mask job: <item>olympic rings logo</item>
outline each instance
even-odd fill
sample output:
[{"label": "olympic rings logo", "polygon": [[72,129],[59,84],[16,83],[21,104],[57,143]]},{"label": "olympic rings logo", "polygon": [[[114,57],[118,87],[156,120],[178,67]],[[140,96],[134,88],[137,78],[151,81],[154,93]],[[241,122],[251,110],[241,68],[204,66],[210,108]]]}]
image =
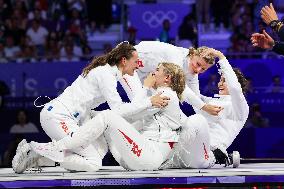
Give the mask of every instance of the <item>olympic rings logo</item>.
[{"label": "olympic rings logo", "polygon": [[178,17],[176,12],[171,10],[172,11],[163,12],[165,11],[155,11],[157,12],[146,11],[143,13],[142,18],[143,22],[149,25],[150,28],[156,28],[162,24],[165,19],[168,19],[170,22],[171,23],[175,22],[177,20],[177,16]]}]

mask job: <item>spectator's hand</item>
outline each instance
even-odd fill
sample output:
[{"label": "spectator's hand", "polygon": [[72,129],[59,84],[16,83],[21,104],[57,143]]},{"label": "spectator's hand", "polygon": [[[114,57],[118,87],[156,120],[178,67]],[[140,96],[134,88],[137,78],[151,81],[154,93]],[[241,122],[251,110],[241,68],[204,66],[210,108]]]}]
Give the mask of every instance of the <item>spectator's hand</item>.
[{"label": "spectator's hand", "polygon": [[273,6],[271,2],[270,5],[271,6],[265,6],[261,9],[260,14],[261,12],[261,17],[263,21],[264,22],[268,25],[274,20],[278,20],[278,15],[277,17],[276,11],[275,11]]},{"label": "spectator's hand", "polygon": [[154,84],[155,86],[156,79],[153,73],[151,73],[145,78],[144,82],[144,86],[149,88],[153,88]]},{"label": "spectator's hand", "polygon": [[159,93],[155,95],[150,98],[152,105],[153,106],[158,108],[162,108],[168,105],[168,100],[169,102],[170,98],[165,96],[161,96],[162,92],[159,92]]},{"label": "spectator's hand", "polygon": [[263,30],[263,34],[257,33],[253,33],[251,37],[251,41],[253,46],[255,47],[259,47],[265,49],[271,49],[274,45],[275,43],[273,39],[267,34],[265,30]]},{"label": "spectator's hand", "polygon": [[201,109],[209,114],[214,115],[214,116],[218,115],[220,111],[224,109],[224,108],[219,106],[207,104],[205,105],[201,108]]}]

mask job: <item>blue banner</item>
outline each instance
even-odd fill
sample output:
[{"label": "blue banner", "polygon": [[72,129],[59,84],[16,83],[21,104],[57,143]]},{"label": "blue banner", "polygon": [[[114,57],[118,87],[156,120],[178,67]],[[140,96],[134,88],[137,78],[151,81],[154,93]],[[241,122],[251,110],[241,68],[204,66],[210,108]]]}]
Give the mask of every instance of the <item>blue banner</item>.
[{"label": "blue banner", "polygon": [[[35,97],[40,95],[57,96],[81,74],[83,68],[86,66],[87,62],[73,62],[69,63],[55,62],[40,62],[36,63],[30,63],[18,64],[16,63],[0,64],[0,80],[4,81],[9,86],[12,97],[19,97],[23,96],[28,97]],[[273,75],[279,75],[284,78],[284,59],[270,59],[264,60],[248,59],[246,60],[230,60],[232,66],[239,67],[243,71],[245,75],[252,78],[254,86],[268,86],[271,84]],[[205,74],[200,74],[201,89],[206,82],[210,73],[217,73],[215,66],[204,73]]]},{"label": "blue banner", "polygon": [[40,63],[30,63],[20,64],[14,63],[4,64],[0,65],[0,80],[4,81],[8,86],[11,92],[10,96],[15,97],[23,96],[28,97],[36,97],[40,95],[55,96],[59,94],[69,85],[73,82],[82,71],[82,69],[88,62],[74,62],[70,63],[56,62],[49,63],[51,62],[44,63],[38,62]]},{"label": "blue banner", "polygon": [[178,28],[181,24],[183,20],[184,16],[186,16],[189,12],[189,5],[185,4],[177,3],[167,3],[163,4],[137,4],[129,5],[129,18],[132,26],[137,29],[137,38],[142,39],[149,39],[158,38],[160,33],[162,30],[162,24],[165,19],[168,19],[170,22],[170,29],[169,33],[171,38],[175,38],[177,34]]}]

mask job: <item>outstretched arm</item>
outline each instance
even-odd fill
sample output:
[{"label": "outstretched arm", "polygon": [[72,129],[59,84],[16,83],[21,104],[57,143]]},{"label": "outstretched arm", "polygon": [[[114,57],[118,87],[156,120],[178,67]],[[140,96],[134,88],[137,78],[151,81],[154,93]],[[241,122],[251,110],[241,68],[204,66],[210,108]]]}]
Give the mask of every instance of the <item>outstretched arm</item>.
[{"label": "outstretched arm", "polygon": [[235,119],[242,121],[247,118],[249,109],[248,106],[247,102],[243,94],[241,86],[235,73],[233,69],[226,58],[221,52],[211,48],[207,51],[207,53],[212,54],[216,57],[219,58],[218,65],[219,63],[221,70],[223,78],[224,77],[228,87],[229,93],[231,97],[232,104],[234,112]]},{"label": "outstretched arm", "polygon": [[[278,54],[284,55],[284,42],[281,42],[275,41],[267,34],[265,30],[264,29],[263,34],[257,33],[252,34],[251,39],[252,45],[256,47],[259,47],[265,49],[270,49]],[[284,32],[284,29],[283,30]]]},{"label": "outstretched arm", "polygon": [[259,47],[265,49],[272,49],[275,44],[275,42],[269,34],[264,30],[263,29],[263,34],[259,33],[253,33],[251,37],[251,42],[254,47]]}]

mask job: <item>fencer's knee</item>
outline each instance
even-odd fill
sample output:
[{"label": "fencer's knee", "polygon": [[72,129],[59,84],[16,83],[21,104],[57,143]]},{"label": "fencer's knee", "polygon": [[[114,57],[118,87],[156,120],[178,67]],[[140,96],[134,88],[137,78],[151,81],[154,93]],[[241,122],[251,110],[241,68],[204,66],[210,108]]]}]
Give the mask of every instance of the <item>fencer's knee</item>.
[{"label": "fencer's knee", "polygon": [[189,118],[191,122],[195,122],[201,124],[207,124],[207,120],[206,119],[203,115],[199,114],[196,114],[189,117]]},{"label": "fencer's knee", "polygon": [[199,114],[194,114],[196,115],[193,115],[189,117],[188,118],[184,126],[186,127],[184,128],[192,128],[190,129],[197,130],[208,129],[208,123],[206,119],[203,115]]}]

